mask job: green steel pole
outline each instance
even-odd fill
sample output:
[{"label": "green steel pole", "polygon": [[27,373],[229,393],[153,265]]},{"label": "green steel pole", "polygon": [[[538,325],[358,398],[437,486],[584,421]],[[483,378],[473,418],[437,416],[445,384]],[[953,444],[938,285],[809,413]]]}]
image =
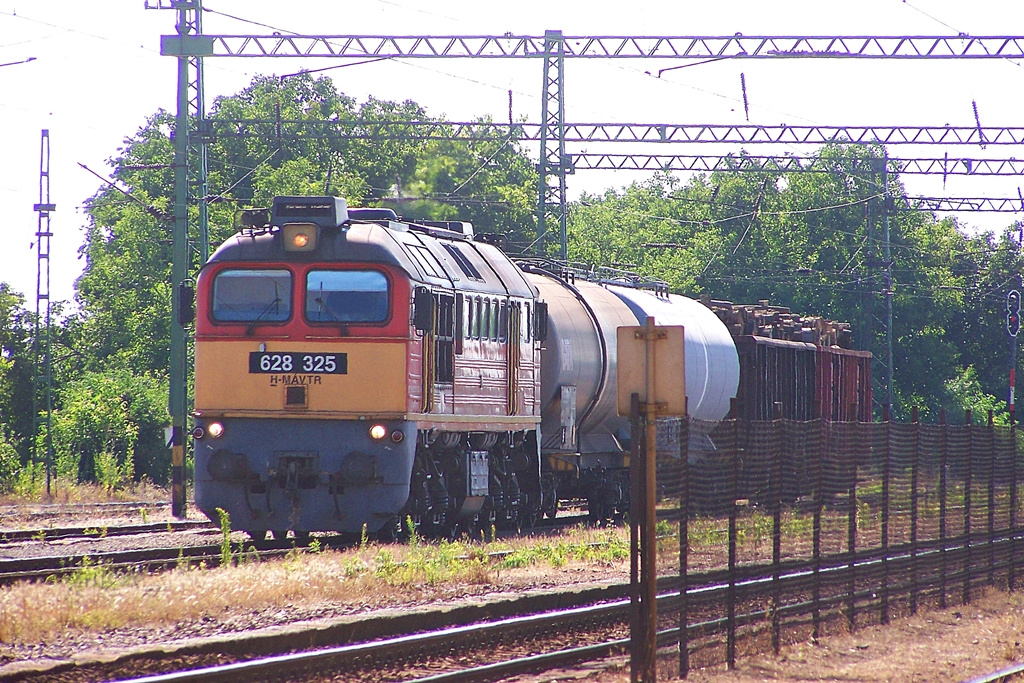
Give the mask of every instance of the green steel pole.
[{"label": "green steel pole", "polygon": [[[188,128],[189,100],[189,56],[178,55],[178,76],[177,109],[174,136],[174,195],[172,241],[172,296],[169,405],[172,425],[171,445],[172,451],[171,475],[172,487],[172,515],[181,518],[186,515],[184,476],[184,450],[186,378],[185,360],[186,352],[186,340],[184,327],[180,322],[180,297],[176,294],[187,275],[188,255]],[[187,9],[180,9],[177,28],[179,36],[184,39],[188,32]]]}]

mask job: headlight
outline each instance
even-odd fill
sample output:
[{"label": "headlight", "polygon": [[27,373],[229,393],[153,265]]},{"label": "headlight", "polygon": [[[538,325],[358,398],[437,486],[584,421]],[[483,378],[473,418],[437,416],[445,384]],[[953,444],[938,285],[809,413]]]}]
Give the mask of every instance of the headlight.
[{"label": "headlight", "polygon": [[375,424],[370,428],[369,433],[371,439],[376,440],[380,440],[384,439],[387,434],[387,428],[382,424]]},{"label": "headlight", "polygon": [[224,431],[224,427],[222,423],[218,422],[210,422],[206,427],[206,431],[209,436],[215,439],[219,438],[223,435]]},{"label": "headlight", "polygon": [[283,244],[285,251],[298,252],[307,252],[315,250],[317,245],[317,237],[318,233],[316,225],[311,223],[287,223],[282,228]]}]

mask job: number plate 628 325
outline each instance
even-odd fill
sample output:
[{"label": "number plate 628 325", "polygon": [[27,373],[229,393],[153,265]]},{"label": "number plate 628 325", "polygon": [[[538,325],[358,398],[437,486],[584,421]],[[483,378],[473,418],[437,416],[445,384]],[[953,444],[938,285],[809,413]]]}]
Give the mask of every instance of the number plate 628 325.
[{"label": "number plate 628 325", "polygon": [[347,354],[343,353],[270,352],[250,352],[249,357],[249,373],[262,373],[275,374],[288,373],[311,374],[347,374]]}]

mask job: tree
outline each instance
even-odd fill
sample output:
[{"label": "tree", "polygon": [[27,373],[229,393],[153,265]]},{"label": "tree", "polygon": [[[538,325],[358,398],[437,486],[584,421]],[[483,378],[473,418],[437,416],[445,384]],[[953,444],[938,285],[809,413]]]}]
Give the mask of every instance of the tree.
[{"label": "tree", "polygon": [[60,394],[61,409],[55,412],[52,426],[55,461],[58,475],[70,481],[99,483],[111,488],[119,487],[146,475],[158,483],[167,483],[169,471],[163,439],[163,427],[167,424],[166,411],[167,384],[147,375],[136,375],[124,369],[87,373],[62,387]]},{"label": "tree", "polygon": [[[854,324],[856,346],[875,351],[876,402],[880,396],[885,347],[883,314],[885,296],[883,227],[888,220],[892,275],[894,414],[906,416],[915,404],[934,416],[938,409],[982,404],[1005,391],[1005,342],[1003,299],[1008,281],[1021,267],[1017,248],[1008,232],[998,240],[992,235],[970,236],[955,223],[915,211],[892,211],[886,216],[879,174],[867,171],[871,160],[885,158],[882,148],[831,144],[818,152],[829,166],[829,173],[775,173],[728,172],[695,177],[684,184],[666,175],[599,196],[584,196],[570,211],[570,257],[575,260],[606,265],[616,263],[669,283],[675,291],[744,303],[765,299],[803,314],[820,315]],[[906,197],[896,173],[889,173],[888,195]]]},{"label": "tree", "polygon": [[[34,360],[32,352],[31,329],[32,316],[24,308],[24,299],[22,295],[14,291],[5,283],[0,283],[0,443],[15,451],[22,462],[27,461],[31,442],[30,438],[34,429],[32,387],[34,371]],[[5,451],[9,464],[11,456],[10,451]]]},{"label": "tree", "polygon": [[[303,74],[288,78],[258,77],[237,95],[215,99],[208,122],[214,138],[209,147],[209,234],[213,247],[234,233],[237,209],[268,205],[276,194],[332,194],[346,197],[350,205],[396,205],[411,219],[437,218],[471,220],[479,231],[513,232],[521,242],[533,238],[532,194],[537,175],[515,141],[484,136],[468,144],[409,139],[371,140],[329,134],[338,120],[368,126],[384,121],[431,121],[424,109],[412,101],[392,102],[372,98],[361,104],[336,90],[331,80]],[[102,187],[87,203],[86,239],[80,251],[87,264],[75,287],[79,312],[67,320],[58,336],[66,352],[62,357],[55,424],[59,426],[61,474],[88,480],[146,473],[159,481],[164,475],[147,459],[158,441],[153,430],[167,422],[166,409],[157,410],[151,400],[156,387],[166,385],[170,329],[171,208],[173,188],[173,116],[158,110],[124,143],[110,162],[116,184]],[[277,122],[302,121],[305,125],[296,133]],[[128,406],[147,406],[144,416],[130,414]],[[188,272],[194,278],[201,265],[194,256]],[[412,203],[402,201],[411,191],[418,198]],[[121,438],[134,433],[135,447]]]}]

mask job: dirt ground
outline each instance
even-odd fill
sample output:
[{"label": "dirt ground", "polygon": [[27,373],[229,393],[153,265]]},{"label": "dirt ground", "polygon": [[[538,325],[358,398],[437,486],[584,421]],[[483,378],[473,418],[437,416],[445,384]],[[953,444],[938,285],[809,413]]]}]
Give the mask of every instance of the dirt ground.
[{"label": "dirt ground", "polygon": [[[803,642],[785,646],[778,658],[770,654],[750,656],[738,659],[736,669],[728,672],[724,665],[692,670],[686,680],[698,683],[749,683],[772,681],[781,683],[832,682],[953,682],[964,681],[1007,668],[1024,660],[1024,593],[1011,594],[997,590],[992,590],[969,605],[920,612],[917,616],[895,619],[887,626],[870,626],[851,633],[825,637],[817,643]],[[628,659],[620,658],[613,665],[573,671],[550,672],[546,675],[512,679],[517,683],[554,683],[558,681],[594,681],[598,683],[622,683],[630,680]],[[658,681],[678,680],[663,661],[659,667]]]}]

